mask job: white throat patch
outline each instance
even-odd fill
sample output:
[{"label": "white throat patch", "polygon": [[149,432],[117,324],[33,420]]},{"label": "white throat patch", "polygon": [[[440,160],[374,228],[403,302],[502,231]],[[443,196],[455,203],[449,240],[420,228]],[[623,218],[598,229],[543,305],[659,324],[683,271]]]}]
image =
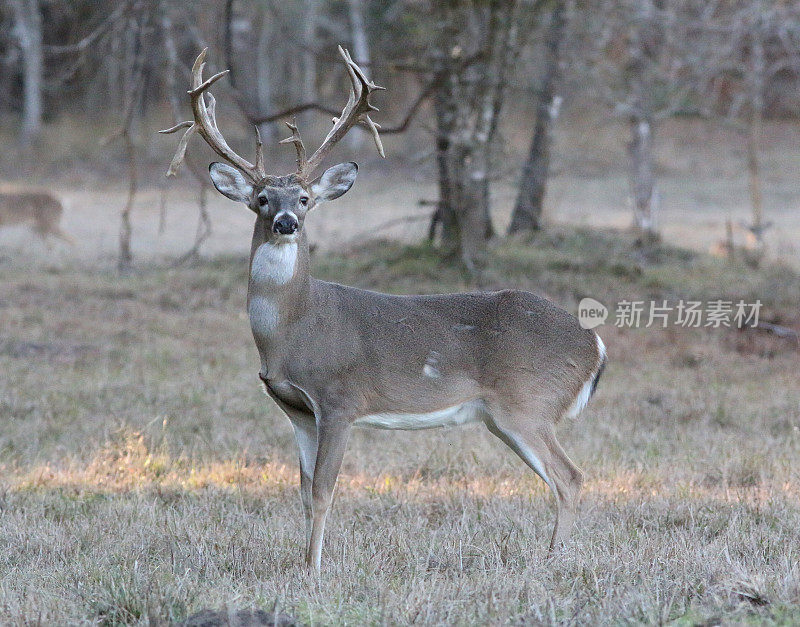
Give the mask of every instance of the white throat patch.
[{"label": "white throat patch", "polygon": [[272,336],[278,327],[279,319],[279,311],[277,305],[273,299],[267,296],[253,295],[250,299],[248,306],[248,313],[250,320],[252,330],[256,338]]},{"label": "white throat patch", "polygon": [[251,278],[255,284],[278,285],[283,285],[289,282],[294,275],[297,257],[298,244],[294,241],[283,243],[264,243],[256,251],[253,258],[251,269]]}]

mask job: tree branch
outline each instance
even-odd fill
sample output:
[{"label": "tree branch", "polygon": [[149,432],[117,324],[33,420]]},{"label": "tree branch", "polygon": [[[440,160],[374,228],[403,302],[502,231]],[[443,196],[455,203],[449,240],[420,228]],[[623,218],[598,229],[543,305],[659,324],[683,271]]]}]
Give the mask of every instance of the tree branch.
[{"label": "tree branch", "polygon": [[245,112],[249,122],[253,124],[260,124],[278,121],[285,117],[289,117],[308,110],[315,110],[333,116],[338,116],[341,112],[315,102],[309,102],[290,107],[272,114],[266,115],[257,115]]},{"label": "tree branch", "polygon": [[[341,112],[315,102],[310,102],[298,105],[264,116],[251,115],[245,112],[250,123],[255,124],[260,124],[278,121],[283,118],[292,116],[305,111],[314,110],[333,116],[338,116]],[[399,134],[406,131],[418,112],[422,105],[431,95],[435,86],[435,81],[431,81],[419,95],[409,108],[401,120],[396,126],[381,128],[381,134]]]},{"label": "tree branch", "polygon": [[99,39],[113,26],[121,19],[133,3],[133,0],[129,0],[122,3],[104,20],[92,31],[80,40],[72,44],[62,45],[57,45],[43,44],[43,51],[47,54],[55,56],[83,52]]}]

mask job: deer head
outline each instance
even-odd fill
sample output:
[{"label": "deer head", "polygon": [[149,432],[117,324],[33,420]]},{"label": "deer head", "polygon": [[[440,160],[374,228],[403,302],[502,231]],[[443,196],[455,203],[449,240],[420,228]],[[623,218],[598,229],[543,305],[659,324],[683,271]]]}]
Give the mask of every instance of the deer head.
[{"label": "deer head", "polygon": [[373,91],[385,89],[369,80],[347,51],[340,46],[338,50],[345,63],[351,84],[349,98],[340,116],[333,119],[333,126],[318,149],[308,158],[295,121],[286,123],[293,134],[279,143],[294,145],[297,153],[297,167],[294,173],[281,176],[267,174],[261,138],[256,127],[256,156],[254,164],[234,152],[225,140],[218,127],[215,114],[216,102],[211,93],[207,94],[208,103],[203,97],[210,87],[229,71],[222,71],[203,81],[203,73],[207,48],[200,53],[192,67],[192,85],[189,91],[193,120],[183,122],[159,133],[172,133],[186,128],[166,175],[174,176],[184,160],[189,139],[197,132],[225,162],[213,162],[209,168],[211,180],[218,191],[232,200],[244,203],[261,218],[267,230],[266,239],[292,241],[301,233],[306,213],[319,203],[337,198],[349,190],[356,178],[358,167],[354,162],[341,163],[328,169],[319,177],[314,180],[313,175],[333,146],[356,124],[362,124],[370,131],[380,155],[385,157],[377,126],[370,118],[369,113],[378,109],[368,101]]}]

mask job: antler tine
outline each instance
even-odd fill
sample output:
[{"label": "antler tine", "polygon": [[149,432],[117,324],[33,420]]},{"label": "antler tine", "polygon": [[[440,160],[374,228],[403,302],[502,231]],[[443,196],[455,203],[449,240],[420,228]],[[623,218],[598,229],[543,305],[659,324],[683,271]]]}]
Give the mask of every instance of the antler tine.
[{"label": "antler tine", "polygon": [[187,128],[187,130],[181,138],[176,151],[166,173],[166,177],[172,177],[176,175],[185,158],[188,141],[197,131],[197,127],[195,123],[191,121],[184,121],[168,129],[157,131],[162,134],[171,134],[183,128]]},{"label": "antler tine", "polygon": [[208,112],[209,118],[212,124],[213,128],[217,131],[219,131],[217,122],[216,117],[216,100],[214,96],[209,92],[207,95],[208,101],[206,108]]},{"label": "antler tine", "polygon": [[266,170],[263,151],[263,143],[258,126],[255,126],[256,142],[256,160],[255,167],[261,178],[266,177]]},{"label": "antler tine", "polygon": [[302,174],[308,177],[320,164],[332,147],[355,125],[360,123],[366,125],[370,131],[380,156],[385,157],[383,148],[378,131],[380,127],[370,119],[369,112],[379,110],[369,102],[369,96],[375,91],[386,89],[377,85],[367,78],[364,72],[352,59],[348,51],[339,46],[338,50],[346,65],[351,84],[348,100],[340,116],[333,119],[334,125],[321,145],[307,161],[306,169],[300,170]]},{"label": "antler tine", "polygon": [[296,123],[296,118],[292,118],[292,122],[286,122],[287,127],[292,131],[292,135],[289,137],[280,141],[280,144],[294,143],[297,154],[297,169],[298,173],[303,174],[307,171],[307,161],[305,148]]},{"label": "antler tine", "polygon": [[171,133],[183,128],[188,128],[179,143],[178,148],[167,172],[167,176],[174,176],[184,159],[188,141],[194,133],[199,133],[210,147],[222,158],[238,169],[255,182],[265,177],[262,147],[260,137],[257,138],[256,165],[251,163],[233,151],[219,130],[216,120],[216,101],[210,92],[208,106],[204,100],[204,93],[218,80],[230,71],[225,70],[214,75],[204,81],[202,77],[208,48],[205,48],[198,56],[192,67],[192,88],[187,92],[190,97],[194,121],[183,122],[169,129],[165,129],[160,133]]}]

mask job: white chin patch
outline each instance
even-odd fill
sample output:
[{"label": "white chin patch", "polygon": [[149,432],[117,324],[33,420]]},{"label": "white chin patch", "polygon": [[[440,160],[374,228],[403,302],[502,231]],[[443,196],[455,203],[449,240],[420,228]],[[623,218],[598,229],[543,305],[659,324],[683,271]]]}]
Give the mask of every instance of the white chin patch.
[{"label": "white chin patch", "polygon": [[252,330],[255,335],[261,337],[269,337],[273,335],[277,329],[280,320],[278,307],[274,300],[268,297],[262,296],[251,296],[248,308],[248,313],[250,320]]}]

